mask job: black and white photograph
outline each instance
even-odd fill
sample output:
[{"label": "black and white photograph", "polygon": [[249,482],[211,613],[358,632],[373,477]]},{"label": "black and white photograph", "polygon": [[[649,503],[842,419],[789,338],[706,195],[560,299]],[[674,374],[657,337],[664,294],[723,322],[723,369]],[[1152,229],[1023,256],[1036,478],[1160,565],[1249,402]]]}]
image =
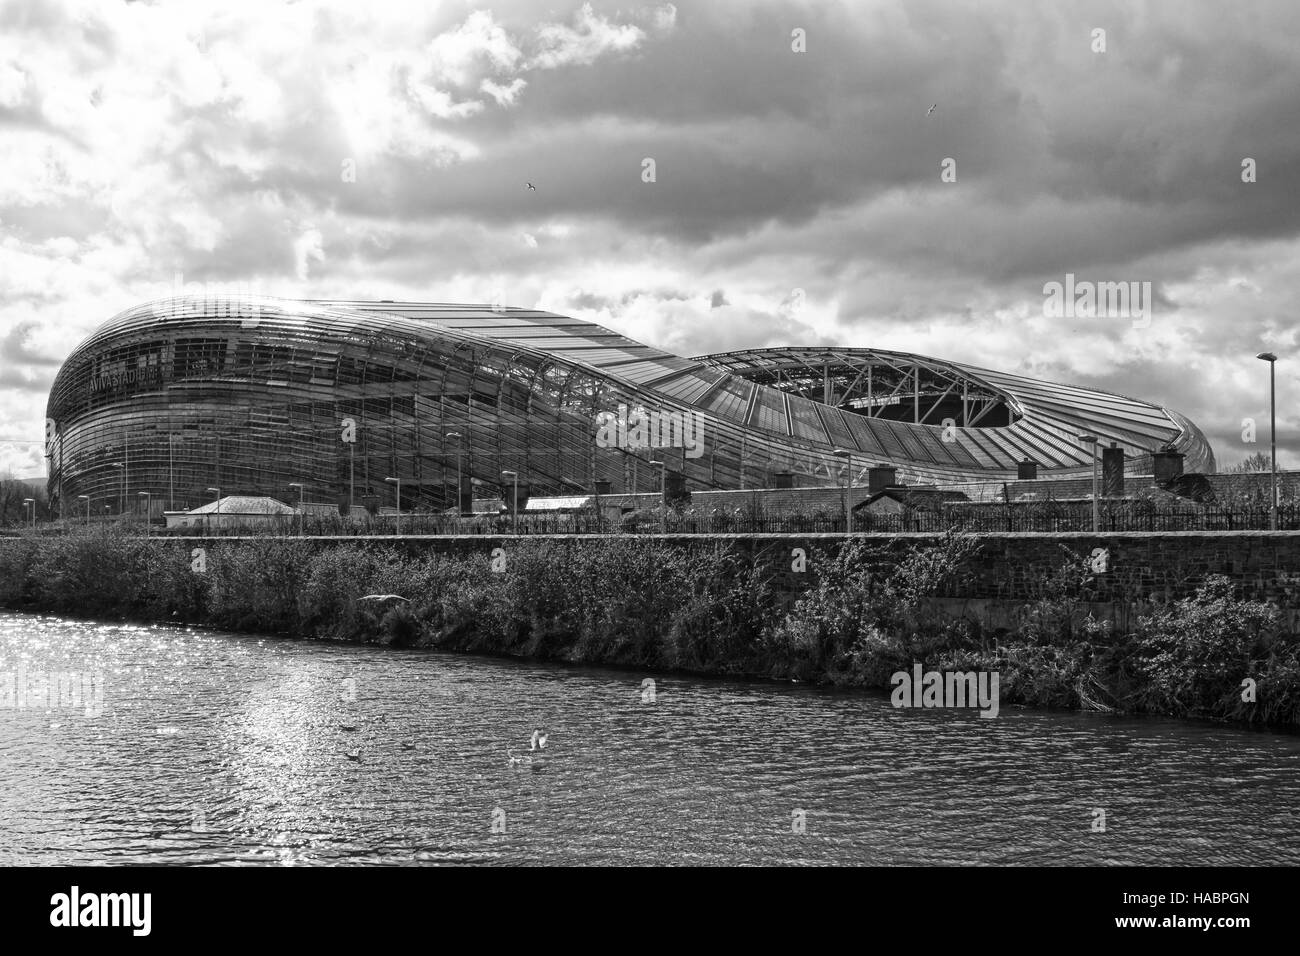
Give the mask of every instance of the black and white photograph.
[{"label": "black and white photograph", "polygon": [[[80,941],[211,940],[176,894],[244,892],[253,908],[277,893],[376,894],[414,920],[446,870],[830,868],[864,870],[922,915],[921,886],[946,886],[956,907],[999,898],[1068,932],[1249,946],[1266,894],[1300,862],[1300,5],[1284,0],[987,0],[469,0],[356,3],[345,0],[0,0],[0,919]],[[512,899],[530,936],[568,913],[559,876]]]}]

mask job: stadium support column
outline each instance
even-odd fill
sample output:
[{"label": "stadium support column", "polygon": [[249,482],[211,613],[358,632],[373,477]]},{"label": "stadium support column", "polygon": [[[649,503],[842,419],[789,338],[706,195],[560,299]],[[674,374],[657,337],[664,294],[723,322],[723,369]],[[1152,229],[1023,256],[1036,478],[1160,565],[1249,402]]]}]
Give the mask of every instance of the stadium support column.
[{"label": "stadium support column", "polygon": [[920,367],[918,363],[914,368],[914,424],[920,424],[919,405],[919,375]]}]

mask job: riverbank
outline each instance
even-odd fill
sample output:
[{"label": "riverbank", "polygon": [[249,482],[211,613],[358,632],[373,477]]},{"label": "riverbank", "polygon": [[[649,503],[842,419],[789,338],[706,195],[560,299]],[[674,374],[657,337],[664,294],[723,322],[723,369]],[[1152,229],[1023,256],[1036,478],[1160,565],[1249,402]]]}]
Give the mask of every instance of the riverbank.
[{"label": "riverbank", "polygon": [[[288,635],[720,675],[754,676],[889,689],[891,675],[920,663],[925,670],[998,672],[1001,704],[1209,718],[1291,727],[1300,726],[1300,641],[1272,602],[1237,599],[1229,579],[1210,574],[1192,593],[1157,605],[1124,632],[1089,611],[1096,575],[1095,559],[1063,548],[1060,567],[1033,583],[1009,627],[946,611],[942,598],[963,594],[963,582],[988,572],[981,538],[948,535],[920,546],[860,539],[836,548],[785,549],[780,569],[722,541],[702,548],[637,537],[497,541],[453,553],[410,549],[397,542],[332,542],[273,537],[196,542],[145,539],[93,531],[63,536],[0,539],[0,606],[15,610],[191,624]],[[798,591],[776,580],[799,576]]]}]

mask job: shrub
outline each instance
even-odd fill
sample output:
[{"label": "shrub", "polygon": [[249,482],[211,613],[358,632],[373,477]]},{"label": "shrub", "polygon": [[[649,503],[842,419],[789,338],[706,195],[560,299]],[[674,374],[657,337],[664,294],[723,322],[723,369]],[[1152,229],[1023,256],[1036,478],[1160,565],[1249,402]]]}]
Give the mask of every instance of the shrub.
[{"label": "shrub", "polygon": [[1265,638],[1272,635],[1280,624],[1277,609],[1261,602],[1235,600],[1230,580],[1223,576],[1209,576],[1193,595],[1141,619],[1135,636],[1136,670],[1143,680],[1138,699],[1142,709],[1165,713],[1219,716],[1234,712],[1239,701],[1241,681],[1256,671],[1255,660],[1264,656]]}]

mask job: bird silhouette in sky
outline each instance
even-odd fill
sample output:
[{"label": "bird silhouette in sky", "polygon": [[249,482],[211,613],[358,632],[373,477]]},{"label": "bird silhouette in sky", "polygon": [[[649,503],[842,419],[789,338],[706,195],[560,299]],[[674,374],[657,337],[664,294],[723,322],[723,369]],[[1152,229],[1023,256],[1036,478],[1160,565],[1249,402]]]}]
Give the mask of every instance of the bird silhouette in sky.
[{"label": "bird silhouette in sky", "polygon": [[535,191],[536,187],[530,182],[528,182],[527,184],[526,182],[527,188],[527,189],[531,191]]},{"label": "bird silhouette in sky", "polygon": [[937,107],[937,102],[929,108],[927,112],[927,116],[933,114]]}]

